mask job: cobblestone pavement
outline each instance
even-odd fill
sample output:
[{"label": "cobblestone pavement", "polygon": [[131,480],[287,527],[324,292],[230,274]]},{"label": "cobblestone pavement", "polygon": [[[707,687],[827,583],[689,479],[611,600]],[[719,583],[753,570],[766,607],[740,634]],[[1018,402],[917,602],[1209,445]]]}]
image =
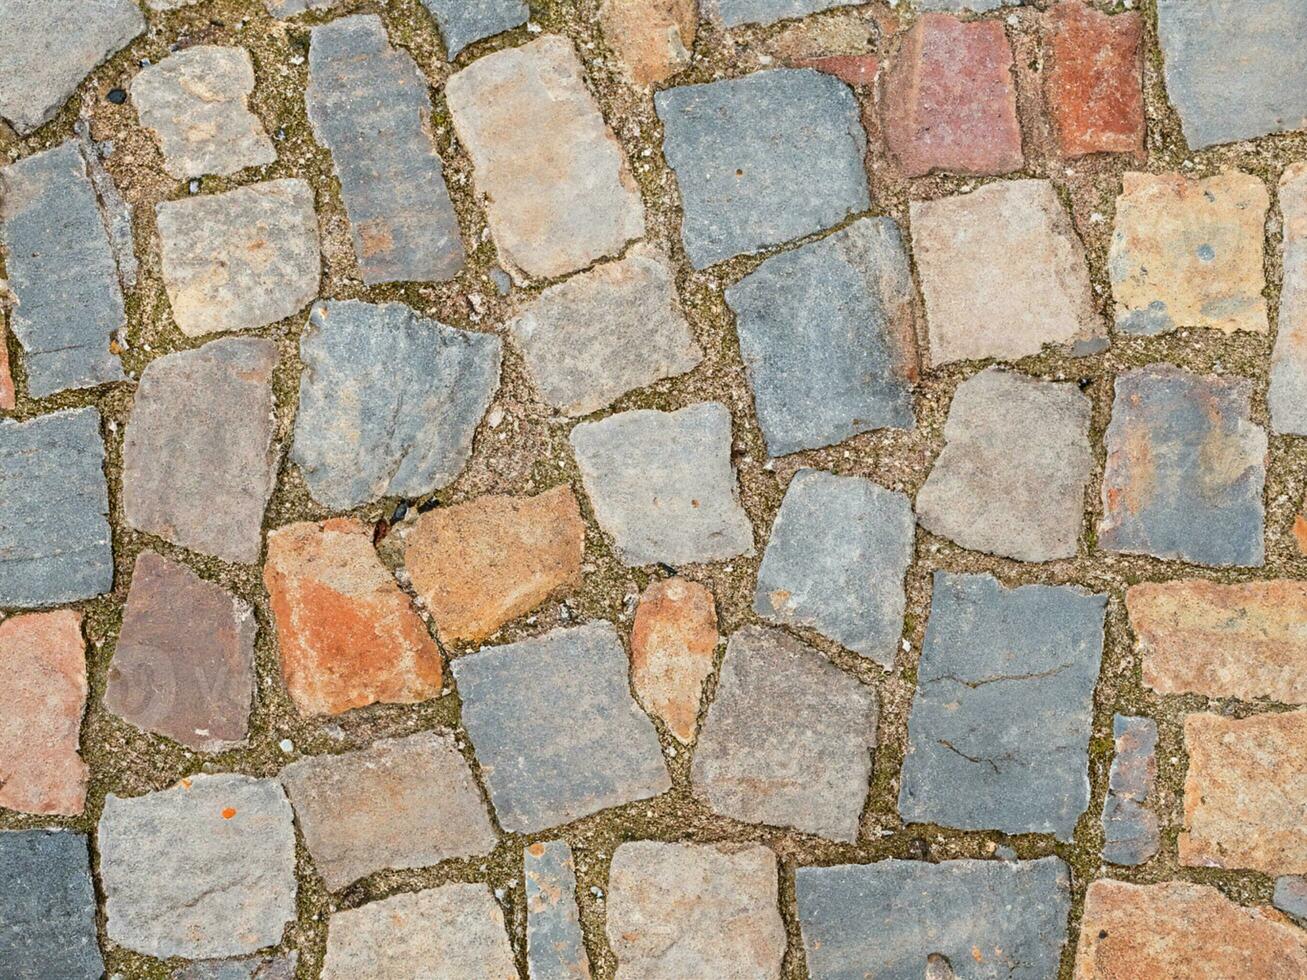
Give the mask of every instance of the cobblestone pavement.
[{"label": "cobblestone pavement", "polygon": [[1286,0],[194,0],[0,0],[0,978],[469,978],[1307,978],[1307,9]]}]

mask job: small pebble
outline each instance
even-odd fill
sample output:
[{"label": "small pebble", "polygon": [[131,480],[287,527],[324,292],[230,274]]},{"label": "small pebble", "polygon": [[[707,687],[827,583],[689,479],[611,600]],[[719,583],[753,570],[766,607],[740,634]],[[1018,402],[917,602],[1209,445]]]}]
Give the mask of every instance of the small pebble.
[{"label": "small pebble", "polygon": [[121,88],[112,88],[107,94],[108,101],[116,105],[122,104],[126,101],[127,95],[126,91]]}]

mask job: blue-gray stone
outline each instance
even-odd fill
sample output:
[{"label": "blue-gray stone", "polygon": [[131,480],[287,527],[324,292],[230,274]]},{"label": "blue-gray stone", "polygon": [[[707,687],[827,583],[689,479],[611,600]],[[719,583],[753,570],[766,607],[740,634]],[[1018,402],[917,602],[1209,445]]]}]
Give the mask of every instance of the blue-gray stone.
[{"label": "blue-gray stone", "polygon": [[826,238],[771,257],[724,294],[736,317],[736,328],[753,393],[756,411],[771,457],[827,446],[878,428],[913,428],[914,416],[910,386],[918,367],[915,333],[914,291],[900,230],[891,218],[863,218]]},{"label": "blue-gray stone", "polygon": [[0,607],[43,607],[81,600],[110,592],[113,581],[112,535],[107,519],[109,508],[99,414],[94,408],[60,411],[26,421],[0,420]]},{"label": "blue-gray stone", "polygon": [[784,497],[760,567],[753,608],[763,618],[779,624],[810,628],[887,668],[892,667],[902,631],[905,608],[904,575],[913,555],[915,529],[911,503],[905,494],[885,489],[862,477],[844,477],[813,469],[802,469],[794,476]]},{"label": "blue-gray stone", "polygon": [[682,238],[692,264],[699,269],[740,254],[753,253],[829,228],[850,214],[870,207],[863,157],[866,142],[857,101],[848,86],[832,76],[808,69],[773,69],[734,79],[667,89],[655,94],[655,107],[664,127],[664,153],[676,176],[683,207]]},{"label": "blue-gray stone", "polygon": [[1101,661],[1106,597],[1067,586],[1030,585],[1007,589],[990,575],[959,575],[937,571],[911,715],[899,797],[899,811],[905,821],[973,830],[1000,830],[1009,834],[1050,833],[1069,841],[1090,799],[1088,759],[1093,693]]},{"label": "blue-gray stone", "polygon": [[1153,794],[1156,780],[1156,747],[1158,734],[1156,722],[1149,718],[1116,715],[1114,719],[1115,754],[1110,768],[1108,793],[1102,816],[1104,838],[1103,859],[1115,864],[1136,867],[1156,854],[1160,846],[1158,817],[1150,807],[1146,806]]},{"label": "blue-gray stone", "polygon": [[530,16],[527,0],[422,0],[423,5],[432,13],[439,27],[450,60],[454,59],[466,46],[480,40],[525,24]]},{"label": "blue-gray stone", "polygon": [[977,13],[988,12],[1006,7],[1019,6],[1024,0],[912,0],[913,7],[920,12],[931,12],[936,11],[959,12],[969,11]]},{"label": "blue-gray stone", "polygon": [[892,859],[869,864],[798,868],[795,873],[796,907],[812,980],[906,980],[966,978],[970,980],[1044,980],[1057,976],[1070,908],[1070,873],[1060,858],[1048,857],[1018,862],[954,860],[936,864]]},{"label": "blue-gray stone", "polygon": [[173,972],[171,980],[295,980],[298,954],[293,951],[285,955],[257,956],[220,960],[207,960],[190,963]]},{"label": "blue-gray stone", "polygon": [[797,18],[836,7],[852,5],[860,0],[705,0],[705,11],[706,15],[728,27],[754,23],[759,24],[770,24],[784,19]]},{"label": "blue-gray stone", "polygon": [[462,703],[462,720],[472,742],[500,826],[511,832],[529,833],[564,824],[606,808],[659,795],[671,787],[654,726],[631,699],[628,678],[628,659],[612,623],[596,622],[581,627],[557,629],[544,635],[454,659],[452,666]]},{"label": "blue-gray stone", "polygon": [[502,344],[495,335],[457,329],[422,317],[401,303],[373,304],[350,300],[315,303],[300,347],[304,366],[292,455],[315,499],[332,509],[348,509],[384,496],[416,497],[448,485],[460,474],[471,452],[474,434],[498,387]]},{"label": "blue-gray stone", "polygon": [[1307,923],[1307,876],[1290,876],[1277,877],[1274,888],[1272,903],[1282,911]]},{"label": "blue-gray stone", "polygon": [[95,897],[91,881],[88,842],[84,834],[52,830],[0,831],[0,976],[12,980],[100,980],[105,968],[97,942]]},{"label": "blue-gray stone", "polygon": [[565,840],[555,840],[531,844],[523,850],[527,921],[526,932],[528,973],[531,980],[589,980],[591,974],[575,898],[576,885],[575,868],[571,848]]}]

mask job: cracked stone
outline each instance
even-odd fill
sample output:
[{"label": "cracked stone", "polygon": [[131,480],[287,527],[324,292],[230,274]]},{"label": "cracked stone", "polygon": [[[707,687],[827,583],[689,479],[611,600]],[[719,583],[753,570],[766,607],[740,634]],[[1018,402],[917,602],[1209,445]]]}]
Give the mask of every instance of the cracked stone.
[{"label": "cracked stone", "polygon": [[1275,883],[1273,901],[1275,907],[1302,921],[1307,921],[1307,876],[1280,876]]},{"label": "cracked stone", "polygon": [[1143,21],[1139,12],[1129,11],[1111,16],[1076,0],[1062,0],[1050,10],[1047,25],[1047,45],[1052,64],[1045,77],[1045,94],[1062,156],[1073,158],[1098,153],[1130,153],[1142,158],[1146,125],[1142,86],[1143,64]]},{"label": "cracked stone", "polygon": [[420,0],[435,18],[446,47],[448,57],[451,61],[467,46],[477,41],[508,31],[526,24],[530,13],[526,0]]},{"label": "cracked stone", "polygon": [[697,30],[698,0],[604,0],[599,16],[599,24],[605,41],[613,50],[624,76],[633,84],[645,88],[666,80],[689,64]]},{"label": "cracked stone", "polygon": [[284,955],[261,956],[193,962],[173,972],[170,980],[295,980],[299,953],[293,951]]},{"label": "cracked stone", "polygon": [[99,980],[104,974],[104,965],[97,938],[96,901],[90,874],[90,859],[86,835],[67,831],[37,829],[18,831],[0,831],[0,974],[11,980]]},{"label": "cracked stone", "polygon": [[554,840],[530,844],[523,851],[525,892],[527,915],[526,934],[528,975],[537,980],[590,980],[591,970],[584,943],[575,896],[576,888],[575,867],[571,848],[565,840]]},{"label": "cracked stone", "polygon": [[1279,185],[1278,200],[1283,226],[1282,262],[1283,278],[1278,311],[1276,335],[1272,358],[1268,399],[1272,430],[1278,433],[1307,435],[1307,163],[1294,163],[1285,169]]},{"label": "cracked stone", "polygon": [[727,28],[748,24],[771,24],[781,20],[801,17],[817,12],[848,4],[852,0],[702,0],[706,16]]},{"label": "cracked stone", "polygon": [[1113,724],[1115,754],[1110,768],[1108,792],[1101,818],[1104,836],[1103,859],[1114,864],[1132,866],[1143,864],[1159,851],[1160,844],[1158,815],[1149,804],[1154,794],[1157,770],[1155,753],[1158,735],[1156,722],[1149,718],[1116,715]]},{"label": "cracked stone", "polygon": [[685,745],[692,742],[696,733],[703,686],[713,667],[713,657],[718,641],[718,624],[713,595],[704,585],[674,576],[650,585],[642,595],[635,613],[631,637],[631,678],[636,696],[644,707],[662,720],[672,734]]}]

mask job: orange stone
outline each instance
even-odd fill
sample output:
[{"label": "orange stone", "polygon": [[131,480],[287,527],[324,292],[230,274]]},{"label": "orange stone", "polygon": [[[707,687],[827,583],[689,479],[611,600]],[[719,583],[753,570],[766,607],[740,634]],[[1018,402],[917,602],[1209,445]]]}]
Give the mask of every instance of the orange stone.
[{"label": "orange stone", "polygon": [[634,620],[631,642],[632,677],[636,695],[646,708],[661,718],[675,737],[687,745],[695,736],[703,685],[713,666],[713,653],[718,641],[718,627],[712,592],[700,584],[679,577],[651,584],[642,595]]},{"label": "orange stone", "polygon": [[637,85],[646,87],[666,80],[689,63],[697,28],[698,12],[696,0],[605,0],[600,11],[600,24],[604,39],[616,54],[626,76]]},{"label": "orange stone", "polygon": [[0,410],[13,410],[16,406],[16,391],[11,373],[7,343],[7,330],[4,324],[0,321]]},{"label": "orange stone", "polygon": [[832,55],[821,57],[804,58],[793,61],[794,67],[809,67],[834,76],[852,86],[873,86],[879,67],[879,59],[874,55]]},{"label": "orange stone", "polygon": [[1137,11],[1111,15],[1096,11],[1081,0],[1062,0],[1049,13],[1049,45],[1052,65],[1046,75],[1046,94],[1061,153],[1070,158],[1096,153],[1130,153],[1143,155],[1145,127],[1142,87],[1142,19]]},{"label": "orange stone", "polygon": [[1292,531],[1296,543],[1300,554],[1307,556],[1307,515],[1300,514],[1296,516]]},{"label": "orange stone", "polygon": [[443,669],[438,648],[406,596],[377,557],[372,544],[372,528],[348,517],[296,524],[270,532],[264,578],[277,631],[284,681],[295,704],[305,715],[332,715],[373,703],[414,703],[439,695]]}]

